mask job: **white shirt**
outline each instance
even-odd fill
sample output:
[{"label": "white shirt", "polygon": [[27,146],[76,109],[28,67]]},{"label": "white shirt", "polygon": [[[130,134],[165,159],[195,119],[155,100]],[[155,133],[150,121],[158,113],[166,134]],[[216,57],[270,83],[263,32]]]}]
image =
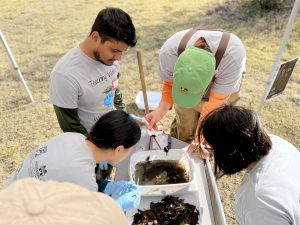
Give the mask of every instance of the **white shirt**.
[{"label": "white shirt", "polygon": [[246,174],[236,196],[235,207],[235,214],[240,225],[300,225],[300,152],[292,145],[288,142],[274,135],[270,135],[272,142],[272,148],[268,154],[255,165],[255,167]]}]

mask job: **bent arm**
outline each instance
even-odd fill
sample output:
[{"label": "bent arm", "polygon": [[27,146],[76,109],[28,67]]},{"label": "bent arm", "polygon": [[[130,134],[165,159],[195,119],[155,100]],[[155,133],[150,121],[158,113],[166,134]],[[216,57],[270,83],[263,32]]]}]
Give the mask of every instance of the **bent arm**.
[{"label": "bent arm", "polygon": [[149,113],[145,116],[146,121],[149,123],[147,127],[149,128],[147,129],[153,129],[151,128],[157,129],[157,122],[159,122],[172,107],[173,106],[172,91],[172,82],[168,81],[164,81],[163,83],[162,92],[162,97],[159,104],[158,108],[154,111]]},{"label": "bent arm", "polygon": [[162,113],[162,117],[173,107],[174,103],[172,96],[172,89],[173,83],[174,82],[165,80],[163,81],[162,92],[162,97],[158,108],[160,113],[161,115]]},{"label": "bent arm", "polygon": [[84,126],[80,123],[80,120],[78,114],[77,109],[71,109],[59,107],[53,104],[55,112],[60,126],[64,133],[65,132],[73,132],[80,133],[86,136],[88,136],[89,135],[87,131]]},{"label": "bent arm", "polygon": [[165,80],[163,81],[162,92],[162,97],[161,101],[163,101],[169,104],[170,106],[170,108],[172,108],[174,103],[172,96],[172,89],[173,83],[174,82]]}]

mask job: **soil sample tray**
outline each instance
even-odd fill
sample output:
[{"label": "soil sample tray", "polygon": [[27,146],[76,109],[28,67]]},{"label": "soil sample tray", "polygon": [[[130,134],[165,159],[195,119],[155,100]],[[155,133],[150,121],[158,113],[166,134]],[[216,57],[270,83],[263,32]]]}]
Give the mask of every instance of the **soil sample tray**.
[{"label": "soil sample tray", "polygon": [[139,185],[140,185],[142,195],[153,196],[161,196],[185,193],[195,181],[194,177],[194,164],[193,162],[185,151],[181,149],[171,149],[167,155],[164,151],[158,150],[152,150],[137,152],[133,153],[130,158],[129,168],[129,172],[130,180]]},{"label": "soil sample tray", "polygon": [[189,182],[189,178],[186,170],[183,164],[178,161],[180,160],[154,160],[152,161],[146,161],[140,162],[135,165],[135,177],[137,185],[159,185],[168,184],[185,183]]},{"label": "soil sample tray", "polygon": [[[196,191],[190,191],[183,194],[179,194],[173,195],[171,196],[179,197],[179,198],[184,200],[185,203],[187,203],[191,204],[195,206],[199,212],[199,217],[198,224],[202,224],[201,220],[202,216],[201,214],[202,210],[200,205],[200,201],[198,192]],[[150,208],[150,203],[152,202],[156,203],[157,202],[163,201],[161,200],[166,196],[142,196],[140,205],[138,209],[142,210],[146,210]],[[127,224],[131,225],[133,223],[133,219],[134,215],[138,212],[137,209],[135,209],[126,213],[126,217],[127,217],[129,223]]]}]

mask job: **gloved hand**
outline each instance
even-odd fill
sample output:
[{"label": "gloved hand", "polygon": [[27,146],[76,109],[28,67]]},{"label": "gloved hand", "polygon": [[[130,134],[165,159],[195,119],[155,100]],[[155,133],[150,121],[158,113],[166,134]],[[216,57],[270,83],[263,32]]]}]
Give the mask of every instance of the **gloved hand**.
[{"label": "gloved hand", "polygon": [[133,190],[127,193],[126,193],[117,199],[116,202],[123,210],[125,212],[138,207],[140,203],[141,197],[140,188]]},{"label": "gloved hand", "polygon": [[102,170],[107,170],[108,168],[108,162],[107,161],[103,161],[99,163],[99,168]]},{"label": "gloved hand", "polygon": [[113,182],[109,182],[106,186],[104,190],[104,193],[108,195],[122,195],[128,192],[135,190],[139,190],[139,187],[135,184],[133,182],[127,181],[117,181]]}]

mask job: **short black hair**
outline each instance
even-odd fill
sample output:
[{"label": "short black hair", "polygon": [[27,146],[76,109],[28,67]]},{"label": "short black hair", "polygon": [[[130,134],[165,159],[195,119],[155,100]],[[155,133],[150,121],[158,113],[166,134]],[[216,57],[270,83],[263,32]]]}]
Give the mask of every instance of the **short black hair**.
[{"label": "short black hair", "polygon": [[114,110],[107,113],[100,117],[100,118],[95,124],[92,128],[89,136],[87,139],[100,148],[103,149],[117,148],[118,146],[123,145],[125,149],[133,146],[140,140],[141,136],[141,131],[140,127],[135,120],[130,117],[128,113],[120,110]]},{"label": "short black hair", "polygon": [[133,47],[135,46],[137,41],[136,36],[135,28],[132,22],[131,18],[127,13],[122,10],[118,8],[107,7],[99,12],[95,20],[91,30],[90,35],[93,31],[97,31],[101,37],[101,41],[104,42],[110,38],[126,43],[128,46]]},{"label": "short black hair", "polygon": [[225,105],[213,111],[206,116],[202,122],[199,131],[204,137],[208,144],[212,146],[215,162],[215,173],[216,177],[220,177],[225,174],[233,174],[247,168],[252,163],[257,161],[266,155],[267,155],[272,146],[270,138],[260,125],[257,114],[252,110],[241,107],[229,105]]}]

